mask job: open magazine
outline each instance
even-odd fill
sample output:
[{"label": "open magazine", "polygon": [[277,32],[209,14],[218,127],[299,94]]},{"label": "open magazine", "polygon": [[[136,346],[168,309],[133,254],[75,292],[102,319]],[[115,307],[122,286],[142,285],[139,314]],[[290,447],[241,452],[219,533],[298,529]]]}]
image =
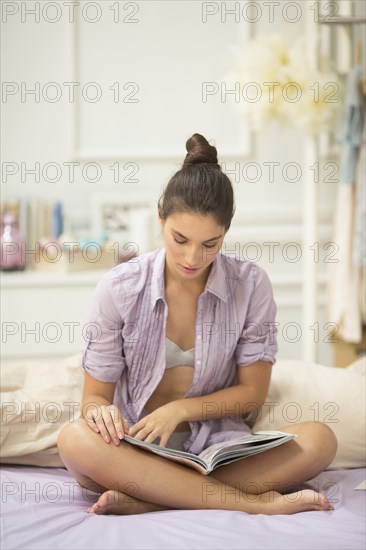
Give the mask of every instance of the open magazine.
[{"label": "open magazine", "polygon": [[290,440],[298,436],[293,434],[277,431],[257,431],[228,441],[212,445],[203,451],[198,455],[166,447],[136,439],[126,434],[124,436],[124,441],[132,444],[173,461],[178,462],[194,469],[206,476],[219,466],[225,465],[240,459],[246,457],[269,450]]}]

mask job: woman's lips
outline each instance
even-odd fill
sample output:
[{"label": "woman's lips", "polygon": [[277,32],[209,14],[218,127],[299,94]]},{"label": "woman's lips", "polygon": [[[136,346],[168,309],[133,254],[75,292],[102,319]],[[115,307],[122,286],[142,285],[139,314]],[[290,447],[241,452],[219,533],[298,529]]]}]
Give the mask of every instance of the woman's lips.
[{"label": "woman's lips", "polygon": [[199,268],[189,268],[185,266],[181,266],[184,271],[188,273],[193,273],[197,271],[198,271]]}]

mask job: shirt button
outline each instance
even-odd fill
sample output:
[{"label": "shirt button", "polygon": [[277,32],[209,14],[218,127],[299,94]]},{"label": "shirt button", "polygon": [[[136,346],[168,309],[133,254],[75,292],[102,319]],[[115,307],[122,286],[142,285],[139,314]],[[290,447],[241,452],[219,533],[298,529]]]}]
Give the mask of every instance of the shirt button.
[{"label": "shirt button", "polygon": [[201,339],[201,335],[199,335],[201,334],[197,335],[197,339]]},{"label": "shirt button", "polygon": [[199,360],[197,360],[197,365],[200,365],[201,363],[201,361]]}]

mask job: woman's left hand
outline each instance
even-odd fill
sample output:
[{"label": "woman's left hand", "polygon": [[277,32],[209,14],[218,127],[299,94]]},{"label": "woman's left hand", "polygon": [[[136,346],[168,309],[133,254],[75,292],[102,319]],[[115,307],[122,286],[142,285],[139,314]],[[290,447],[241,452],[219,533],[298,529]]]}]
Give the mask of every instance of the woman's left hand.
[{"label": "woman's left hand", "polygon": [[172,402],[158,408],[137,422],[136,424],[129,428],[128,435],[150,443],[160,436],[160,446],[165,447],[171,434],[173,433],[176,427],[182,420],[182,414],[179,406],[177,402]]}]

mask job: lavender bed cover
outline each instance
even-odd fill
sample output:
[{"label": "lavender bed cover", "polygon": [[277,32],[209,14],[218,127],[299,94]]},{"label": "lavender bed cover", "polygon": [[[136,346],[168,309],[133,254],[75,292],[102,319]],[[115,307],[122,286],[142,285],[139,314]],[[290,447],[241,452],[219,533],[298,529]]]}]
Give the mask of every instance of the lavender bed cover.
[{"label": "lavender bed cover", "polygon": [[326,471],[307,483],[327,494],[335,507],[335,511],[319,512],[314,511],[288,515],[250,515],[246,513],[216,510],[175,510],[128,516],[87,514],[86,509],[98,498],[97,494],[81,488],[67,470],[62,468],[43,468],[27,466],[1,465],[1,546],[2,550],[15,549],[172,549],[279,549],[283,550],[296,548],[309,550],[330,549],[364,550],[366,546],[365,533],[365,491],[353,489],[365,479],[365,469],[334,470]]}]

